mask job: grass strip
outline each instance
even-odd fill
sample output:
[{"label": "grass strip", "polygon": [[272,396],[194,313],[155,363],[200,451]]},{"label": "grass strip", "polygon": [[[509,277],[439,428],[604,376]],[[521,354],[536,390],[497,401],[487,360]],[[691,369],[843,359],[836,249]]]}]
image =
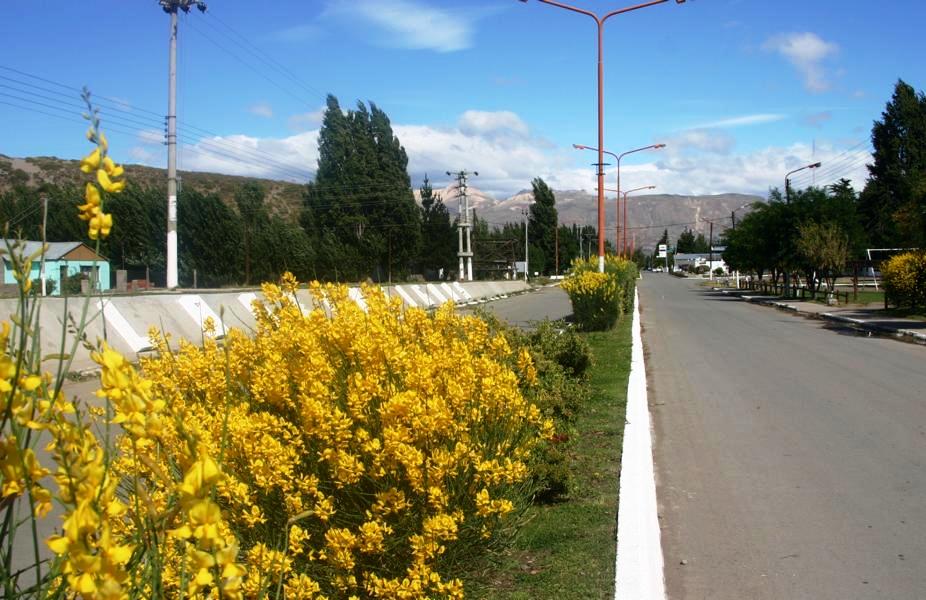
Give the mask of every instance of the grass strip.
[{"label": "grass strip", "polygon": [[627,385],[631,359],[631,319],[628,314],[610,331],[585,334],[595,360],[590,377],[592,391],[589,403],[578,415],[571,461],[575,486],[567,500],[554,504],[535,506],[528,510],[528,522],[519,533],[511,548],[499,555],[479,573],[474,573],[466,581],[467,597],[509,600],[547,599],[566,600],[613,599],[618,491],[618,484],[625,418]]}]

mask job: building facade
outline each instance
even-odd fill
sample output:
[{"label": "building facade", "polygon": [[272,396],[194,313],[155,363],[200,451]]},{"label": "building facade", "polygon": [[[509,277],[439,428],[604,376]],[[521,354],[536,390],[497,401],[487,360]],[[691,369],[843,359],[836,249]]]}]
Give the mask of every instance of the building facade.
[{"label": "building facade", "polygon": [[[85,279],[94,291],[108,291],[111,286],[110,265],[106,259],[82,242],[49,242],[44,256],[46,288],[50,295],[61,295],[65,280]],[[29,277],[38,284],[41,277],[41,251],[42,243],[38,241],[25,241],[3,240],[2,282],[6,285],[17,285],[7,248],[10,247],[27,257],[34,254],[38,255],[33,260]]]}]

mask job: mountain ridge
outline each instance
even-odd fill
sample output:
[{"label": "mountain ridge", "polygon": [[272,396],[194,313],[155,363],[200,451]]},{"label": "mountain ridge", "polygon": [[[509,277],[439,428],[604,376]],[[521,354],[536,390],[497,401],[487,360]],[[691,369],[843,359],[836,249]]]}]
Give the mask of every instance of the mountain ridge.
[{"label": "mountain ridge", "polygon": [[[746,204],[766,201],[762,196],[728,193],[698,196],[670,194],[631,195],[628,205],[628,243],[641,248],[653,248],[667,228],[671,244],[686,227],[709,236],[709,220],[714,221],[715,238],[732,223],[730,212]],[[180,171],[181,181],[205,193],[214,193],[229,205],[234,207],[234,190],[244,183],[257,182],[267,189],[267,203],[273,213],[295,220],[301,207],[304,185],[272,179],[204,172]],[[0,154],[0,194],[19,184],[38,186],[44,183],[58,185],[78,185],[85,179],[79,170],[79,161],[52,157],[36,157],[16,158]],[[494,198],[470,184],[467,188],[470,202],[478,218],[486,220],[492,226],[499,227],[506,223],[522,222],[521,210],[533,200],[532,190],[524,189],[506,198]],[[597,194],[582,190],[554,190],[560,224],[597,225]],[[166,169],[126,163],[125,168],[129,181],[164,188],[166,195]],[[453,217],[459,214],[459,199],[456,183],[435,191],[442,199]],[[605,200],[606,236],[613,242],[616,236],[615,199],[612,195]],[[739,219],[748,212],[747,208],[736,212]],[[416,202],[419,195],[418,188],[413,186]]]}]

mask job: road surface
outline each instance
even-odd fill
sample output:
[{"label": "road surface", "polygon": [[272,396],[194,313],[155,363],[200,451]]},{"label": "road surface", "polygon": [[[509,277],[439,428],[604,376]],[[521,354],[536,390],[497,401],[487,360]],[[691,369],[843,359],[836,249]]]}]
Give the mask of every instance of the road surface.
[{"label": "road surface", "polygon": [[[521,327],[530,327],[531,323],[545,319],[555,320],[563,319],[572,314],[572,308],[567,294],[558,286],[548,286],[529,293],[516,295],[481,305],[482,309],[494,314],[500,319],[507,322],[511,325]],[[468,308],[460,312],[472,312]]]},{"label": "road surface", "polygon": [[644,346],[648,354],[649,398],[654,419],[657,486],[668,595],[671,600],[856,599],[926,599],[926,347],[830,329],[826,324],[733,299],[666,274],[647,274],[640,286]]}]

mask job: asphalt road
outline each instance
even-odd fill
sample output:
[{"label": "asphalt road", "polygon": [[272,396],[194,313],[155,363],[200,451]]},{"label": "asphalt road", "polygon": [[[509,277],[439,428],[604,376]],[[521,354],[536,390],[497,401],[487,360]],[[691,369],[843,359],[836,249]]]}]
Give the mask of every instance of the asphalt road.
[{"label": "asphalt road", "polygon": [[[529,293],[521,294],[479,305],[482,309],[494,314],[500,319],[514,326],[529,328],[532,323],[547,318],[551,320],[563,319],[572,314],[572,308],[567,294],[558,286],[541,287]],[[460,311],[466,313],[472,312],[472,308],[465,308]]]},{"label": "asphalt road", "polygon": [[889,339],[863,337],[772,309],[732,299],[667,275],[648,274],[640,286],[644,346],[647,352],[651,410],[654,417],[657,488],[668,594],[671,600],[722,599],[889,599],[926,599],[926,348]]}]

